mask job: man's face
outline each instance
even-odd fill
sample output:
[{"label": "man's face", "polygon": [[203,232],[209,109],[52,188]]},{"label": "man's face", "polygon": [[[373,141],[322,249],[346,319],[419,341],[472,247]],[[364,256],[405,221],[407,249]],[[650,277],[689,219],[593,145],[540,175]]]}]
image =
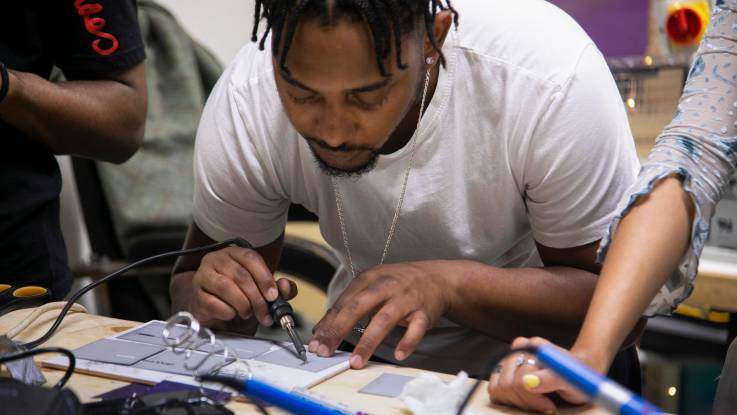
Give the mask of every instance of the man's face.
[{"label": "man's face", "polygon": [[296,129],[307,141],[318,163],[324,172],[331,175],[356,175],[369,171],[374,165],[382,147],[416,100],[423,72],[420,42],[413,44],[416,35],[405,35],[402,46],[402,60],[409,68],[401,71],[396,65],[394,49],[384,64],[390,76],[382,76],[377,65],[371,34],[365,24],[342,19],[333,26],[321,26],[317,20],[309,19],[300,22],[286,59],[288,74],[280,70],[276,56],[273,61],[277,88],[288,117]]}]

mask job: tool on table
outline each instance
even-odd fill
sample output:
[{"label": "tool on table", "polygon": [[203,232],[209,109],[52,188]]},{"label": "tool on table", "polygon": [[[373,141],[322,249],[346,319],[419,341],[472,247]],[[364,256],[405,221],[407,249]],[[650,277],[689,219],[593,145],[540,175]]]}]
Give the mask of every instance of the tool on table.
[{"label": "tool on table", "polygon": [[349,410],[327,402],[313,398],[307,394],[290,392],[285,391],[250,377],[244,380],[238,378],[218,375],[207,375],[199,377],[199,381],[220,383],[235,390],[249,398],[271,404],[294,414],[301,415],[367,415],[362,412],[353,412]]},{"label": "tool on table", "polygon": [[[39,386],[46,383],[46,379],[36,365],[31,357],[20,359],[4,363],[12,379],[16,379],[26,384]],[[26,351],[23,347],[5,335],[0,336],[0,337],[0,358],[4,356]]]},{"label": "tool on table", "polygon": [[[4,334],[0,336],[0,361],[5,356],[23,352],[28,350],[23,344],[13,340],[17,336],[25,330],[32,324],[42,315],[49,311],[62,308],[66,303],[64,302],[52,302],[39,307],[29,314],[18,324]],[[47,381],[30,356],[26,358],[9,361],[4,363],[11,377],[29,385],[43,385]],[[74,304],[69,311],[76,312],[88,312],[85,308],[78,304]]]},{"label": "tool on table", "polygon": [[299,357],[303,362],[307,363],[307,358],[304,344],[300,338],[295,328],[294,312],[290,304],[282,297],[278,296],[274,302],[269,303],[269,312],[274,322],[278,322],[287,333],[295,347],[295,350]]},{"label": "tool on table", "polygon": [[30,286],[16,287],[9,284],[0,284],[0,315],[22,308],[27,308],[36,307],[43,304],[51,299],[51,292],[47,288],[38,286]]}]

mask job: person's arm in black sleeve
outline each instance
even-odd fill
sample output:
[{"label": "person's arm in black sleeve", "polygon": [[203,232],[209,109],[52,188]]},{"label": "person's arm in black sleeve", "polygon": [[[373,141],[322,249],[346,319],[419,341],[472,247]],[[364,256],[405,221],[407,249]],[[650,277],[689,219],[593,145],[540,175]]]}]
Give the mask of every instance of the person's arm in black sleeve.
[{"label": "person's arm in black sleeve", "polygon": [[67,81],[53,83],[34,74],[9,70],[9,92],[0,105],[0,119],[22,131],[33,139],[41,141],[57,154],[71,154],[106,161],[121,163],[130,158],[142,144],[147,103],[146,83],[142,61],[145,56],[136,14],[135,0],[97,0],[93,3],[68,0],[59,1],[50,6],[53,40],[54,62],[64,71]]}]

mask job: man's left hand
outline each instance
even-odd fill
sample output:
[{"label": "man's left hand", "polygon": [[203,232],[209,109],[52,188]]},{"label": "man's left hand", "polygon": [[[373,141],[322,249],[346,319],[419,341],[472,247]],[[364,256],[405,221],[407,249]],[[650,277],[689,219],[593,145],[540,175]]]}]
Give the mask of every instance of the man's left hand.
[{"label": "man's left hand", "polygon": [[364,367],[369,358],[387,335],[397,326],[405,326],[407,330],[395,349],[394,357],[400,361],[406,359],[415,349],[428,329],[434,325],[449,309],[453,291],[450,278],[459,273],[459,269],[465,261],[447,261],[438,260],[384,265],[373,268],[356,277],[313,330],[313,336],[309,345],[309,350],[321,356],[331,356],[362,318],[371,316],[370,322],[355,348],[350,360],[352,368],[357,369]]}]

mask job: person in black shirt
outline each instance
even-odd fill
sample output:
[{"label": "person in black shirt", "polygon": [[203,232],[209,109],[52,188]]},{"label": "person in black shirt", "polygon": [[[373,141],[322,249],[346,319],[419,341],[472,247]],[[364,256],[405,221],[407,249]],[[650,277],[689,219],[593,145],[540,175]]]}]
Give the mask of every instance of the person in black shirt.
[{"label": "person in black shirt", "polygon": [[[132,156],[142,143],[147,101],[143,62],[145,55],[138,23],[135,0],[4,1],[0,11],[0,282],[16,285],[40,285],[50,288],[55,299],[63,298],[71,287],[71,277],[59,221],[60,172],[53,154],[70,154],[120,164]],[[54,84],[48,80],[54,65],[62,70],[67,80]]]}]

